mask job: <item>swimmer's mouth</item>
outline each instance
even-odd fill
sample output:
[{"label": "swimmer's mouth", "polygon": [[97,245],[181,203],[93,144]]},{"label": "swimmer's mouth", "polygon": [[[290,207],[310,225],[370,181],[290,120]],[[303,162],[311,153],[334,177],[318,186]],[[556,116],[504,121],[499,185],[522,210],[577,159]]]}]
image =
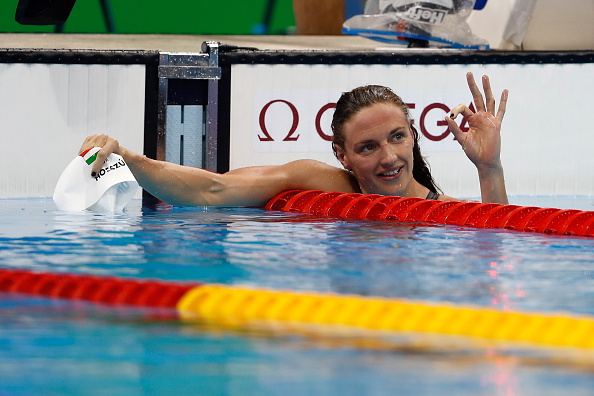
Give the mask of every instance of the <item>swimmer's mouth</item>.
[{"label": "swimmer's mouth", "polygon": [[389,171],[383,172],[378,174],[378,176],[383,177],[390,177],[395,176],[399,174],[403,167],[404,166],[402,166],[395,169]]}]

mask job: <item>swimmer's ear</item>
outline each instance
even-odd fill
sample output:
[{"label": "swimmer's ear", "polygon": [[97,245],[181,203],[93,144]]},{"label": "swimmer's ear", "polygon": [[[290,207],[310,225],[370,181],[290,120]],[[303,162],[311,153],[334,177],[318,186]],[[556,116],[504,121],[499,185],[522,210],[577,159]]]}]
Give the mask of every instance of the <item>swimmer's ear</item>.
[{"label": "swimmer's ear", "polygon": [[341,163],[345,169],[350,171],[351,169],[346,159],[346,156],[343,150],[338,145],[334,145],[335,152],[338,159]]}]

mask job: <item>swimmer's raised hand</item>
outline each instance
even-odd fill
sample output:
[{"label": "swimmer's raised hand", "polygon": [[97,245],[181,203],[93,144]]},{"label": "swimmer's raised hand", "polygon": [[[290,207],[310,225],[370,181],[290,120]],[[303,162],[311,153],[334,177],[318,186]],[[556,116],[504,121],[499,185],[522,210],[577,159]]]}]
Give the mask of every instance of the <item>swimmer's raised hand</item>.
[{"label": "swimmer's raised hand", "polygon": [[[468,85],[472,94],[476,113],[463,104],[457,105],[446,119],[450,130],[462,147],[467,156],[478,168],[485,167],[501,167],[500,159],[501,143],[500,134],[501,124],[505,113],[508,94],[507,90],[502,91],[499,107],[496,113],[496,103],[491,88],[488,76],[483,76],[482,81],[485,97],[484,98],[475,82],[473,75],[469,72],[467,76]],[[460,114],[467,118],[469,128],[467,132],[463,132],[454,120]]]},{"label": "swimmer's raised hand", "polygon": [[[503,168],[500,160],[501,143],[500,129],[505,112],[508,96],[508,90],[503,90],[501,97],[499,107],[496,112],[496,103],[493,95],[488,77],[483,75],[482,80],[485,97],[484,98],[476,84],[472,73],[467,73],[467,82],[473,97],[476,113],[463,104],[456,106],[446,120],[450,130],[462,147],[466,155],[475,165],[478,171],[482,198],[482,202],[495,202],[507,205],[508,201],[505,185]],[[467,132],[463,132],[454,120],[458,114],[462,114],[467,119],[469,128]]]},{"label": "swimmer's raised hand", "polygon": [[79,154],[94,147],[101,147],[101,149],[97,155],[97,159],[94,163],[91,171],[93,175],[97,174],[100,170],[106,158],[112,153],[121,155],[122,148],[120,147],[119,143],[116,139],[112,138],[105,134],[96,135],[88,136],[83,143],[79,151]]}]

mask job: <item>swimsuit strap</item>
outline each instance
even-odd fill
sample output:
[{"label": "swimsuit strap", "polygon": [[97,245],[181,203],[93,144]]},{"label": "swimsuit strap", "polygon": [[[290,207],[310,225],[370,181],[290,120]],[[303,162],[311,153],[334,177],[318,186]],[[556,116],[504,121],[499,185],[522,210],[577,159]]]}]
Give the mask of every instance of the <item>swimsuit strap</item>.
[{"label": "swimsuit strap", "polygon": [[431,191],[430,190],[426,198],[428,200],[437,200],[439,196],[439,194],[435,192]]}]

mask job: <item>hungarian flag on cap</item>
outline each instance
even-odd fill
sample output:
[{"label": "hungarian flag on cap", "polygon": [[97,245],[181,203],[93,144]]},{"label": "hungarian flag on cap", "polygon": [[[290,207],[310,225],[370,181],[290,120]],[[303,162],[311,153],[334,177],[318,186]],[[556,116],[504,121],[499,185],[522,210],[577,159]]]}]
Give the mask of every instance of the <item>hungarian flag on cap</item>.
[{"label": "hungarian flag on cap", "polygon": [[88,166],[89,165],[90,165],[96,160],[99,150],[98,150],[87,158],[85,158],[85,156],[92,148],[86,150],[80,154],[79,155],[84,159]]}]

